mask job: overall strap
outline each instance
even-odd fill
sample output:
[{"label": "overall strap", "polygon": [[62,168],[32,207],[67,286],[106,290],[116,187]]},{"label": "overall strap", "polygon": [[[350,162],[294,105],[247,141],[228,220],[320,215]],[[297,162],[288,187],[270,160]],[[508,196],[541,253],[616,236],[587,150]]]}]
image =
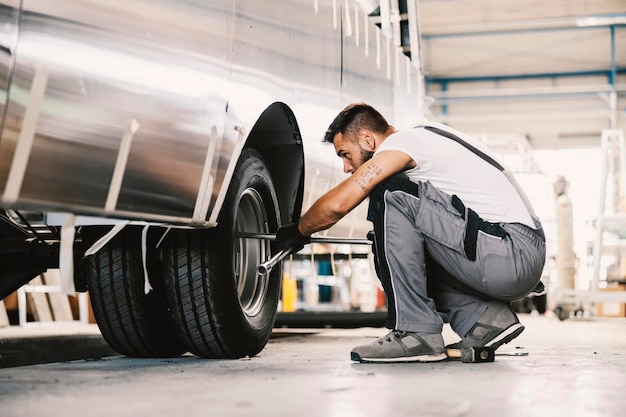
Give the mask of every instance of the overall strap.
[{"label": "overall strap", "polygon": [[437,127],[425,125],[423,128],[437,134],[448,138],[460,144],[502,172],[505,177],[509,180],[522,200],[532,219],[536,229],[541,229],[541,223],[525,193],[524,192],[521,187],[511,173],[499,163],[491,157],[457,136],[447,131],[437,128]]}]

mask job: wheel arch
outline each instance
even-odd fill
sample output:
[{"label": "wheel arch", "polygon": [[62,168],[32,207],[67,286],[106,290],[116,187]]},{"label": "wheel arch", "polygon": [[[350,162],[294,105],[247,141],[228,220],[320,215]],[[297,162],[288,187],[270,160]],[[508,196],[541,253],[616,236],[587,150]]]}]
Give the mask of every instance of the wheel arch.
[{"label": "wheel arch", "polygon": [[276,102],[266,108],[257,120],[249,134],[244,148],[253,148],[261,154],[267,164],[275,189],[279,205],[281,224],[290,223],[299,219],[302,207],[304,188],[304,153],[300,131],[295,115],[286,103]]}]

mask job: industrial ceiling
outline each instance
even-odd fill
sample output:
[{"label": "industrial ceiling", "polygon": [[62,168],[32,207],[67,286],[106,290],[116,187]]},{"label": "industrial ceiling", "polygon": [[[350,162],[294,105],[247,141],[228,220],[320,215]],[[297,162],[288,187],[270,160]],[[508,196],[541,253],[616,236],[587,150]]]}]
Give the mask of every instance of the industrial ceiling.
[{"label": "industrial ceiling", "polygon": [[[599,146],[602,129],[626,127],[626,0],[525,0],[515,1],[493,0],[417,0],[420,41],[420,63],[426,82],[427,116],[434,120],[447,123],[461,130],[495,137],[516,135],[525,138],[534,149],[557,149]],[[406,0],[387,0],[402,13],[406,8]],[[360,0],[364,7],[376,7],[380,1]]]}]

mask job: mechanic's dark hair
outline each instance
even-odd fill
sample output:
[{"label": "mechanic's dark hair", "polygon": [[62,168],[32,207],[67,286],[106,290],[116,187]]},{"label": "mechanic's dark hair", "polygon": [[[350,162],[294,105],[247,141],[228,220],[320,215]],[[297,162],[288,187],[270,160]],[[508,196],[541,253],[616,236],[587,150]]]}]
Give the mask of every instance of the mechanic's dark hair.
[{"label": "mechanic's dark hair", "polygon": [[365,103],[360,102],[358,103],[353,103],[344,108],[335,118],[328,128],[323,139],[322,143],[333,143],[336,135],[340,133],[345,136],[356,136],[359,130],[364,128],[376,133],[383,134],[387,132],[390,126],[385,118],[376,110],[371,106]]}]

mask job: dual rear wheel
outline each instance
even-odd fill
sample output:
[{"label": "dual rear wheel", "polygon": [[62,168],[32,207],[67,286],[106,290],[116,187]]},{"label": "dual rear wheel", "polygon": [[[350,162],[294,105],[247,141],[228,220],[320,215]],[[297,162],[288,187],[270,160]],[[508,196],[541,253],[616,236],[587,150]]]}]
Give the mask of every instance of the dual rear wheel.
[{"label": "dual rear wheel", "polygon": [[[238,238],[238,234],[244,232],[273,233],[280,223],[277,198],[266,164],[256,151],[249,149],[242,153],[230,184],[216,228],[203,230],[171,230],[157,249],[158,229],[149,230],[146,248],[146,263],[153,290],[145,294],[141,229],[128,226],[96,254],[86,259],[86,274],[94,315],[105,339],[118,353],[138,357],[166,357],[177,356],[187,351],[205,358],[236,358],[255,355],[264,348],[272,331],[280,292],[281,268],[276,266],[266,277],[257,274],[257,265],[271,256],[271,245],[267,240]],[[83,236],[89,242],[102,235],[102,231],[86,228]]]}]

